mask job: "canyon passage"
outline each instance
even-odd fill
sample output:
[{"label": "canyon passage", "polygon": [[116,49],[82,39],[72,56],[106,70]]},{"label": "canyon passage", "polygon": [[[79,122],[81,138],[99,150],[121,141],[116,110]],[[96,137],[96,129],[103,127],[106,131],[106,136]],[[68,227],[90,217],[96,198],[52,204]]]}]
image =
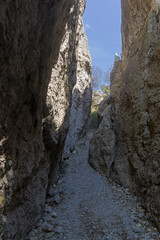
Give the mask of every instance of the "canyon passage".
[{"label": "canyon passage", "polygon": [[97,129],[93,129],[90,124],[91,115],[92,93],[91,81],[92,71],[92,66],[88,43],[84,28],[82,17],[86,4],[86,0],[29,0],[23,1],[1,0],[0,5],[0,134],[0,238],[4,240],[73,239],[109,239],[113,240],[140,239],[160,239],[159,231],[160,221],[160,76],[159,64],[160,60],[160,0],[121,0],[122,14],[122,53],[121,58],[116,55],[114,64],[111,74],[110,94],[101,102],[97,114]]},{"label": "canyon passage", "polygon": [[78,140],[74,151],[68,160],[64,162],[63,171],[63,176],[56,185],[52,185],[49,191],[45,207],[45,212],[43,217],[37,225],[37,226],[30,234],[30,239],[36,240],[43,239],[48,239],[87,240],[118,240],[153,239],[160,240],[160,235],[156,228],[145,218],[145,212],[138,200],[129,190],[110,182],[103,176],[93,170],[88,163],[88,157],[89,143],[93,136],[93,130],[88,129],[88,133],[82,138]]}]

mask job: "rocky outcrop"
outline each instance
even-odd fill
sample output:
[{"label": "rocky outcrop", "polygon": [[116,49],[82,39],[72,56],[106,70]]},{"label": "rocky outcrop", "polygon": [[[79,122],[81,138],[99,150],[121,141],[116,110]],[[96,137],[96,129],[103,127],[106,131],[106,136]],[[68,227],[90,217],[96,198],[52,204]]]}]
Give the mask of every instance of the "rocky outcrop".
[{"label": "rocky outcrop", "polygon": [[[94,136],[90,143],[89,162],[93,168],[94,168],[100,172],[100,173],[104,173],[105,175],[109,177],[110,169],[113,162],[114,157],[115,143],[116,138],[115,136],[114,127],[115,113],[114,104],[110,103],[114,100],[109,97],[105,98],[105,108],[102,112],[100,107],[100,110],[98,113],[100,123],[97,131],[96,131]],[[102,105],[99,106],[102,107]]]},{"label": "rocky outcrop", "polygon": [[105,97],[105,95],[99,90],[93,90],[92,95],[92,106],[93,108],[98,107]]},{"label": "rocky outcrop", "polygon": [[114,66],[110,75],[111,86],[110,87],[110,95],[108,96],[100,103],[98,111],[98,122],[99,126],[90,144],[89,158],[89,162],[93,168],[104,174],[109,178],[110,174],[111,167],[113,163],[115,151],[116,138],[115,131],[115,118],[117,110],[119,103],[120,89],[122,81],[122,62],[117,54],[116,53],[115,58]]},{"label": "rocky outcrop", "polygon": [[122,79],[123,79],[122,75],[123,73],[123,69],[122,62],[119,56],[116,53],[115,57],[114,66],[111,72],[110,77],[110,88],[111,96],[112,96],[115,107],[116,113],[118,110],[119,104],[120,90],[122,83]]},{"label": "rocky outcrop", "polygon": [[[122,0],[122,36],[123,40],[122,53],[122,74],[120,86],[118,92],[117,98],[115,108],[114,131],[116,138],[114,148],[112,165],[110,171],[110,177],[125,186],[131,189],[141,197],[148,214],[154,223],[159,227],[160,225],[160,174],[159,175],[160,163],[159,159],[160,155],[159,146],[160,142],[159,131],[160,122],[159,118],[160,110],[160,100],[159,67],[160,47],[159,28],[160,4],[158,0],[136,1]],[[95,161],[92,148],[96,153],[98,142],[93,147],[94,141],[92,139],[90,150],[90,163]],[[105,164],[103,172],[106,172],[108,163],[110,166],[110,154],[113,150],[113,145],[105,158],[105,162],[109,155],[109,161]],[[103,141],[112,142],[112,135],[109,141],[109,135],[103,136]],[[99,154],[99,158],[103,159],[102,149]],[[98,144],[104,144],[101,139]],[[100,123],[100,131],[103,128]],[[108,104],[106,104],[106,109],[108,108]],[[113,82],[116,80],[114,76]],[[111,88],[111,96],[112,94],[112,86]]]},{"label": "rocky outcrop", "polygon": [[[73,140],[72,147],[78,135],[86,124],[89,114],[91,90],[90,85],[91,63],[81,17],[85,6],[85,0],[53,1],[54,0],[42,1],[13,1],[9,0],[0,2],[1,15],[0,20],[0,59],[1,65],[0,70],[1,74],[0,89],[0,198],[1,219],[0,220],[1,239],[11,240],[12,239],[18,240],[23,239],[43,212],[49,175],[52,175],[51,172],[58,164],[61,159],[65,141],[67,134],[73,136],[74,132],[70,133],[70,126],[73,122],[73,114],[76,113],[79,118],[79,124],[76,131],[76,136]],[[79,83],[85,74],[85,78],[81,87]],[[72,114],[73,104],[76,111]],[[84,101],[88,101],[88,104],[84,106]]]},{"label": "rocky outcrop", "polygon": [[63,154],[63,160],[69,157],[75,146],[75,143],[79,135],[85,132],[88,124],[88,120],[90,119],[90,115],[91,109],[90,111],[92,96],[91,85],[89,80],[91,79],[91,60],[89,51],[88,46],[88,41],[85,32],[81,15],[85,9],[82,8],[79,16],[77,29],[76,30],[77,36],[75,44],[76,47],[75,52],[75,63],[72,68],[72,73],[71,78],[73,87],[71,96],[72,98],[70,106],[70,112],[68,132],[65,143]]}]

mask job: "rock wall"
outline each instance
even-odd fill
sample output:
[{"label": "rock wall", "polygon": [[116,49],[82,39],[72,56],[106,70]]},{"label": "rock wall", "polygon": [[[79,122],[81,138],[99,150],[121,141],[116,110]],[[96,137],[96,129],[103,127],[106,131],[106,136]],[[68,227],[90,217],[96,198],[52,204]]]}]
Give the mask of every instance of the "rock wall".
[{"label": "rock wall", "polygon": [[114,66],[111,72],[110,77],[110,88],[111,96],[112,96],[115,107],[115,111],[117,112],[119,107],[119,100],[120,96],[121,88],[123,78],[122,74],[123,76],[123,67],[122,62],[119,56],[116,53],[115,57]]},{"label": "rock wall", "polygon": [[109,177],[110,171],[114,158],[115,144],[116,138],[114,128],[115,122],[114,124],[115,118],[115,110],[113,102],[113,98],[109,97],[108,97],[104,100],[103,100],[100,106],[100,111],[98,111],[99,126],[94,135],[93,139],[91,140],[89,152],[89,162],[94,169],[95,169],[106,176]]},{"label": "rock wall", "polygon": [[63,159],[68,158],[71,153],[74,149],[75,143],[79,135],[85,132],[89,122],[87,121],[90,119],[91,105],[92,98],[91,83],[89,80],[91,79],[91,60],[89,51],[88,46],[88,41],[85,32],[81,16],[84,9],[80,9],[81,11],[80,17],[78,19],[78,25],[76,30],[77,36],[75,44],[76,47],[75,52],[75,58],[71,73],[72,85],[74,86],[69,89],[72,89],[71,96],[72,97],[70,107],[70,111],[69,126],[68,133],[66,138],[65,143],[63,154]]},{"label": "rock wall", "polygon": [[[43,212],[49,175],[61,159],[65,141],[67,134],[72,136],[75,133],[70,134],[70,126],[72,122],[73,116],[71,109],[75,103],[75,111],[77,115],[81,114],[79,126],[73,141],[73,146],[76,138],[86,124],[89,114],[91,90],[90,87],[91,63],[85,34],[81,17],[85,6],[85,0],[74,0],[22,1],[13,1],[9,0],[0,2],[0,60],[1,64],[0,69],[1,74],[0,89],[0,197],[0,227],[1,239],[9,240],[13,239],[18,240],[25,237],[39,217]],[[80,80],[80,72],[86,76],[82,87],[77,84]],[[76,101],[76,92],[80,95],[79,99],[80,109]],[[82,97],[87,98],[88,104],[84,106],[84,101]],[[89,97],[85,97],[88,92]],[[82,46],[83,41],[84,49]]]},{"label": "rock wall", "polygon": [[119,57],[116,54],[115,59],[114,66],[111,72],[110,77],[111,86],[110,87],[110,95],[105,98],[104,99],[100,104],[98,111],[98,122],[99,126],[90,144],[89,158],[89,162],[91,165],[93,167],[101,173],[105,174],[108,178],[110,176],[110,172],[111,168],[114,158],[116,138],[115,131],[115,118],[116,114],[119,104],[120,89],[122,81],[122,62]]},{"label": "rock wall", "polygon": [[99,90],[93,90],[92,93],[92,108],[94,108],[98,107],[105,97],[107,95],[105,95]]},{"label": "rock wall", "polygon": [[[160,75],[159,67],[160,51],[160,39],[159,35],[160,27],[160,2],[155,0],[140,1],[136,0],[122,0],[122,37],[123,41],[122,52],[122,74],[120,78],[122,79],[119,90],[119,98],[117,110],[115,111],[114,126],[114,132],[116,137],[113,155],[113,159],[109,174],[111,178],[123,185],[131,189],[140,196],[150,218],[159,228],[160,224],[160,159],[160,150],[159,146],[160,142],[160,93],[160,83],[159,79]],[[94,157],[93,150],[94,138],[91,143],[90,152],[90,163],[95,162]],[[103,136],[103,141],[109,141],[109,135]],[[113,101],[111,106],[115,106],[115,101]],[[103,159],[103,155],[101,150],[101,159]],[[112,143],[112,135],[109,142]],[[105,160],[110,154],[109,150],[109,155],[105,156]],[[100,132],[103,127],[100,125]],[[97,151],[97,144],[94,150]],[[113,94],[111,86],[111,96]],[[107,168],[105,163],[105,173]],[[106,104],[106,109],[108,108],[108,104]],[[101,139],[100,144],[103,144]],[[113,146],[110,147],[113,151]]]}]

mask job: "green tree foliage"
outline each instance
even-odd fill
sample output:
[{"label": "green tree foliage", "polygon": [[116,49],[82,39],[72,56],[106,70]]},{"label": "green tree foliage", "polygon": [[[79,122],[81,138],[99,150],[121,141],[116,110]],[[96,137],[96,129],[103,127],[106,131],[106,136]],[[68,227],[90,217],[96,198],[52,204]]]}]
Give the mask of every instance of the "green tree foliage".
[{"label": "green tree foliage", "polygon": [[108,85],[102,85],[101,88],[102,93],[106,95],[108,95],[110,92],[110,86]]}]

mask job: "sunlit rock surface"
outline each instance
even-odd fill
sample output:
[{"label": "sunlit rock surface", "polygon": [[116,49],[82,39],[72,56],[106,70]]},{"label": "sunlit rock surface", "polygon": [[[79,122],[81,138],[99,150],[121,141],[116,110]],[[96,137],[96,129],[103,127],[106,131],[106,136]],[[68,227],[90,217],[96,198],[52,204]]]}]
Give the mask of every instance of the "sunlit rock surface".
[{"label": "sunlit rock surface", "polygon": [[105,95],[99,90],[93,90],[92,95],[92,106],[94,107],[98,107],[102,101],[105,97]]},{"label": "sunlit rock surface", "polygon": [[[159,66],[160,52],[160,41],[159,34],[160,26],[159,22],[160,14],[160,5],[159,1],[152,0],[143,1],[127,0],[122,0],[122,37],[123,41],[122,50],[122,74],[119,75],[121,80],[118,89],[114,90],[113,85],[117,75],[114,77],[112,72],[112,76],[111,95],[118,90],[114,103],[116,115],[114,121],[114,131],[116,137],[112,163],[110,170],[110,177],[125,186],[130,188],[141,197],[148,214],[157,226],[160,226],[160,164],[160,133],[160,80],[159,82],[160,74]],[[93,148],[94,140],[92,140],[90,148],[90,160],[93,166],[95,160],[93,156],[96,156],[98,149],[97,147],[98,143],[97,141]],[[103,158],[102,143],[108,141],[109,135],[103,136],[99,141],[101,150],[99,157]],[[104,158],[105,160],[109,157],[109,161],[104,166],[103,172],[106,172],[108,163],[110,166],[110,153],[114,147],[112,145],[110,150]],[[104,119],[103,117],[98,131],[102,131],[103,128],[101,124]],[[106,101],[106,110],[109,104]],[[104,147],[106,152],[108,146]],[[110,140],[112,143],[112,134]],[[101,160],[98,165],[101,166]],[[106,128],[104,124],[104,132]]]},{"label": "sunlit rock surface", "polygon": [[73,151],[75,143],[78,138],[80,134],[85,132],[89,122],[90,116],[90,110],[92,97],[91,84],[90,80],[91,78],[91,70],[92,68],[91,63],[91,59],[88,47],[88,42],[83,25],[83,21],[81,16],[84,10],[84,5],[81,4],[79,18],[77,19],[78,23],[76,31],[75,48],[74,57],[72,65],[72,69],[70,77],[70,81],[73,85],[71,97],[70,102],[70,109],[69,124],[68,133],[65,142],[63,157],[63,159],[68,158]]},{"label": "sunlit rock surface", "polygon": [[[46,191],[48,184],[48,176],[61,159],[66,136],[70,133],[71,117],[72,119],[71,109],[74,104],[76,105],[75,110],[78,118],[80,112],[79,122],[79,127],[73,140],[72,146],[76,138],[86,124],[89,114],[91,89],[90,91],[90,84],[91,64],[81,16],[85,6],[85,1],[72,0],[46,1],[12,1],[0,1],[0,10],[1,14],[0,23],[0,60],[1,64],[0,69],[1,73],[0,90],[0,103],[1,107],[0,112],[0,206],[1,210],[0,229],[1,239],[12,240],[24,239],[24,237],[33,226],[36,221],[43,212],[46,195]],[[80,87],[81,72],[86,78]],[[76,101],[76,93],[79,93],[79,98],[80,110]],[[84,106],[83,96],[86,102],[86,93],[88,104]]]},{"label": "sunlit rock surface", "polygon": [[117,112],[119,105],[120,90],[122,82],[122,75],[123,69],[122,62],[119,56],[116,53],[115,57],[114,66],[111,72],[110,77],[110,87],[111,95],[113,99],[115,107],[116,112]]}]

